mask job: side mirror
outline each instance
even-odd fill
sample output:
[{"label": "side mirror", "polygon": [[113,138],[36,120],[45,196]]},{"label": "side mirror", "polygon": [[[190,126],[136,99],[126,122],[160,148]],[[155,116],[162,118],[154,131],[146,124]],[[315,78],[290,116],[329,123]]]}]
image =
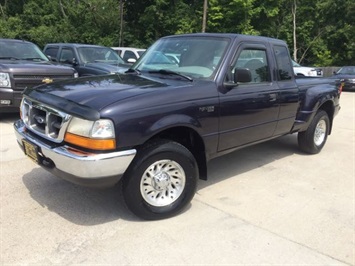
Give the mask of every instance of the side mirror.
[{"label": "side mirror", "polygon": [[70,63],[74,66],[78,65],[78,63],[75,57],[71,60],[73,61]]},{"label": "side mirror", "polygon": [[252,81],[251,72],[248,68],[235,68],[234,75],[234,83],[245,83],[250,82]]},{"label": "side mirror", "polygon": [[49,55],[47,55],[47,58],[52,62],[57,62],[56,58],[54,58]]},{"label": "side mirror", "polygon": [[240,83],[246,83],[251,82],[252,78],[251,77],[251,71],[247,68],[235,68],[233,77],[229,77],[234,80],[229,82],[224,82],[224,86],[229,89],[236,87]]}]

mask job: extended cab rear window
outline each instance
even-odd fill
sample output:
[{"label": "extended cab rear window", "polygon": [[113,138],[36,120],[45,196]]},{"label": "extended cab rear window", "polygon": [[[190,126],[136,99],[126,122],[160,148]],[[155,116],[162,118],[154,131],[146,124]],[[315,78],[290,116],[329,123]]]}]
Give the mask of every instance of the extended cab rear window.
[{"label": "extended cab rear window", "polygon": [[278,68],[278,79],[282,81],[283,80],[291,80],[293,75],[293,70],[291,64],[289,55],[287,47],[276,45],[273,48],[274,50],[276,61]]}]

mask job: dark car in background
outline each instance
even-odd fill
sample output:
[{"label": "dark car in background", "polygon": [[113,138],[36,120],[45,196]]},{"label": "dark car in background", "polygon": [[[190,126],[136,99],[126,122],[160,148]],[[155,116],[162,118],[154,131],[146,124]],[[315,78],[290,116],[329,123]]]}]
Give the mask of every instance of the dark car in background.
[{"label": "dark car in background", "polygon": [[78,73],[71,67],[55,65],[51,62],[35,44],[27,41],[12,39],[0,39],[0,113],[11,112],[18,112],[24,89],[51,82],[78,77]]},{"label": "dark car in background", "polygon": [[80,77],[83,76],[91,76],[105,74],[124,73],[129,67],[117,53],[112,49],[107,47],[96,45],[69,43],[52,43],[46,45],[43,51],[51,60],[61,64],[73,67],[78,71]]},{"label": "dark car in background", "polygon": [[341,68],[336,72],[335,71],[334,75],[331,77],[337,79],[341,82],[343,82],[343,90],[354,91],[355,91],[355,66],[344,66]]}]

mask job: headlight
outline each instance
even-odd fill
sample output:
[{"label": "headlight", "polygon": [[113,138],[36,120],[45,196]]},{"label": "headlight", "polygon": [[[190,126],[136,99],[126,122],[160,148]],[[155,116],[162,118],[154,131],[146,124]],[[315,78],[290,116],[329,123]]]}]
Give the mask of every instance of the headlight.
[{"label": "headlight", "polygon": [[316,74],[316,70],[313,69],[308,72],[308,76],[315,76]]},{"label": "headlight", "polygon": [[11,83],[10,78],[8,73],[6,73],[0,72],[0,87],[6,87],[10,88],[11,87]]},{"label": "headlight", "polygon": [[348,82],[353,83],[355,83],[355,79],[348,79]]},{"label": "headlight", "polygon": [[107,119],[102,119],[95,121],[91,121],[77,118],[73,118],[70,122],[65,137],[65,141],[72,144],[90,149],[97,150],[111,150],[116,148],[114,126],[112,121]]},{"label": "headlight", "polygon": [[75,72],[74,74],[74,78],[78,78],[79,76],[78,72]]}]

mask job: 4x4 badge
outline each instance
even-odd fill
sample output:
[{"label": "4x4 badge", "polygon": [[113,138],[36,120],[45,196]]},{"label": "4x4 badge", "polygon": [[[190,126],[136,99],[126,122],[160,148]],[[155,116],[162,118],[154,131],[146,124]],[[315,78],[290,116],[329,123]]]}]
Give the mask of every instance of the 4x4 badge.
[{"label": "4x4 badge", "polygon": [[44,83],[48,83],[46,84],[53,82],[53,80],[49,78],[45,78],[41,81]]}]

